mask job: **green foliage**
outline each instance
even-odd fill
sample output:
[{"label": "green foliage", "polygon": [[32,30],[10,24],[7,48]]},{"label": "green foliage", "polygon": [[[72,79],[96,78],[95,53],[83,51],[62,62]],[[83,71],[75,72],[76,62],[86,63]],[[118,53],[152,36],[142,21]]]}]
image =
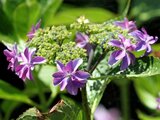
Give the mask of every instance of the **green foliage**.
[{"label": "green foliage", "polygon": [[49,120],[53,120],[57,119],[58,120],[82,120],[83,118],[83,114],[81,108],[72,100],[68,98],[64,97],[62,98],[64,99],[59,102],[54,106],[52,108],[49,112],[45,113],[41,113],[38,109],[34,108],[31,108],[29,109],[21,115],[20,116],[17,120],[29,120],[27,119],[32,120],[42,119]]},{"label": "green foliage", "polygon": [[140,111],[136,112],[138,113],[138,116],[140,120],[160,120],[160,117],[158,116],[151,116],[147,115]]},{"label": "green foliage", "polygon": [[39,3],[38,3],[35,1],[27,3],[23,3],[17,6],[13,13],[13,23],[15,30],[16,34],[17,32],[17,37],[20,39],[27,39],[26,34],[31,28],[31,25],[32,27],[33,23],[36,23],[38,16],[39,18],[40,12],[40,7]]},{"label": "green foliage", "polygon": [[133,0],[133,4],[130,15],[131,17],[134,16],[134,19],[135,17],[137,23],[139,24],[143,24],[141,23],[144,22],[156,17],[159,17],[160,15],[160,13],[159,0],[153,0],[155,1],[147,0]]},{"label": "green foliage", "polygon": [[0,90],[0,98],[3,99],[11,100],[16,101],[23,102],[31,105],[35,105],[34,104],[28,97],[29,96],[27,96],[22,92],[15,88],[11,85],[10,85],[7,83],[1,80],[0,81],[0,87],[1,85]]},{"label": "green foliage", "polygon": [[154,75],[156,76],[146,77],[138,78],[134,80],[134,85],[138,96],[141,101],[146,107],[151,109],[156,110],[156,108],[158,104],[156,100],[159,96],[160,95],[159,90],[160,92],[160,85],[159,87],[160,82],[159,77],[160,75]]}]

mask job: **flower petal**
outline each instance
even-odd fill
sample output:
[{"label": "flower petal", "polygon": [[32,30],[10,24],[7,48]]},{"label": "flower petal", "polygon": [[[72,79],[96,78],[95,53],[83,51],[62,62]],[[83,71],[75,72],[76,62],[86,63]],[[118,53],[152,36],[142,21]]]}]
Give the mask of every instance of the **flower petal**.
[{"label": "flower petal", "polygon": [[79,58],[80,59],[76,59],[72,61],[73,72],[74,70],[74,73],[83,62],[83,60]]},{"label": "flower petal", "polygon": [[108,44],[113,46],[118,47],[120,48],[122,45],[122,43],[118,40],[112,40],[108,42]]},{"label": "flower petal", "polygon": [[117,60],[121,60],[125,55],[126,57],[126,51],[124,50],[118,50],[116,55],[115,58]]},{"label": "flower petal", "polygon": [[115,59],[116,55],[117,55],[117,51],[113,51],[115,52],[112,52],[109,58],[108,64],[111,65],[115,64],[118,60]]},{"label": "flower petal", "polygon": [[78,89],[72,82],[71,80],[66,87],[67,91],[72,95],[77,95],[78,91]]},{"label": "flower petal", "polygon": [[122,59],[122,63],[120,69],[123,70],[127,68],[130,64],[131,62],[130,58],[128,54],[126,54],[126,56]]},{"label": "flower petal", "polygon": [[141,51],[146,49],[146,47],[147,47],[145,42],[143,41],[141,41],[137,43],[136,46],[135,50],[137,51]]},{"label": "flower petal", "polygon": [[73,75],[77,78],[75,79],[81,80],[85,80],[90,77],[90,74],[86,72],[82,71],[78,70],[80,71],[75,71],[77,72]]},{"label": "flower petal", "polygon": [[33,76],[30,68],[29,67],[26,75],[29,80],[33,80]]},{"label": "flower petal", "polygon": [[38,56],[32,59],[32,63],[35,65],[36,64],[41,64],[46,62],[45,58]]},{"label": "flower petal", "polygon": [[60,61],[56,61],[56,63],[58,71],[59,71],[63,72],[64,66],[65,68],[64,63],[63,65]]},{"label": "flower petal", "polygon": [[54,78],[64,78],[65,77],[65,73],[63,72],[57,72],[52,75]]},{"label": "flower petal", "polygon": [[69,77],[65,77],[67,78],[64,78],[60,84],[60,89],[61,91],[65,89],[69,81],[71,81]]}]

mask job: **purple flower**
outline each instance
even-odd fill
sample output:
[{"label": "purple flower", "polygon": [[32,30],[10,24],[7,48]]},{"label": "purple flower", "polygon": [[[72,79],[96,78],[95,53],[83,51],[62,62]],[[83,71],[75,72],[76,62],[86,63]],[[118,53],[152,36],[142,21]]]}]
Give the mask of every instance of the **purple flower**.
[{"label": "purple flower", "polygon": [[128,19],[126,18],[124,18],[124,21],[115,21],[114,24],[121,27],[122,29],[126,29],[130,32],[134,32],[132,31],[137,30],[137,28],[134,21],[128,21]]},{"label": "purple flower", "polygon": [[95,120],[120,120],[121,119],[120,114],[118,110],[119,109],[113,108],[112,108],[108,110],[102,105],[99,105],[96,110],[94,114],[94,116]]},{"label": "purple flower", "polygon": [[138,41],[136,45],[136,51],[146,50],[144,55],[147,55],[151,53],[152,51],[151,44],[154,44],[158,39],[158,37],[149,36],[144,28],[142,28],[142,32],[138,30],[137,30],[133,32],[132,33],[133,36],[136,37],[137,41]]},{"label": "purple flower", "polygon": [[63,90],[66,88],[69,93],[73,95],[76,95],[78,92],[78,88],[80,88],[84,86],[87,81],[87,78],[90,76],[89,73],[79,70],[77,70],[80,65],[82,64],[83,60],[81,59],[74,59],[76,60],[72,60],[66,64],[66,66],[60,62],[58,61],[56,62],[57,66],[58,72],[57,72],[53,74],[54,80],[54,85],[60,85],[60,89]]},{"label": "purple flower", "polygon": [[41,24],[41,20],[39,20],[37,24],[35,25],[37,26],[32,26],[31,30],[27,35],[30,41],[34,36],[35,32],[39,29]]},{"label": "purple flower", "polygon": [[119,61],[120,60],[122,60],[122,63],[120,69],[123,70],[127,68],[131,63],[133,64],[135,60],[135,56],[130,52],[133,51],[135,48],[135,46],[131,44],[130,40],[129,39],[125,39],[122,35],[119,35],[120,40],[113,40],[109,41],[109,43],[107,44],[120,48],[120,50],[117,50],[111,53],[108,63],[111,65],[112,65]]},{"label": "purple flower", "polygon": [[35,50],[28,51],[30,50],[27,48],[23,51],[25,52],[20,54],[21,58],[20,62],[21,61],[20,65],[17,66],[15,72],[16,70],[17,75],[22,79],[25,81],[26,77],[27,78],[31,80],[33,79],[32,73],[31,71],[35,68],[33,67],[37,64],[41,64],[45,62],[46,61],[43,57],[37,56],[34,57],[35,51]]},{"label": "purple flower", "polygon": [[7,57],[7,61],[9,61],[10,62],[8,66],[8,69],[10,69],[10,67],[13,72],[18,64],[19,52],[18,54],[17,46],[15,43],[12,49],[13,50],[7,50],[7,49],[3,51],[5,52],[3,52],[6,57]]},{"label": "purple flower", "polygon": [[88,56],[92,48],[92,46],[89,42],[89,40],[88,36],[82,33],[78,32],[76,35],[76,41],[77,45],[75,46],[86,49],[87,51]]},{"label": "purple flower", "polygon": [[156,99],[156,100],[158,104],[157,103],[157,108],[155,109],[160,110],[160,97]]}]

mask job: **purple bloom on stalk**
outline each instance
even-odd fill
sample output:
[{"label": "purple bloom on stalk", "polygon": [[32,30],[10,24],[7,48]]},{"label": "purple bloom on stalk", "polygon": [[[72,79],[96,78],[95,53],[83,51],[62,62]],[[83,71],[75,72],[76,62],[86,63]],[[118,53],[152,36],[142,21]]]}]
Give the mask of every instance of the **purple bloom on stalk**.
[{"label": "purple bloom on stalk", "polygon": [[123,70],[127,68],[131,63],[133,64],[135,60],[135,56],[130,52],[133,51],[135,48],[135,46],[131,44],[130,40],[129,39],[125,39],[122,35],[119,35],[120,40],[113,40],[109,41],[109,43],[107,44],[120,48],[120,50],[117,50],[111,53],[108,63],[111,65],[112,65],[119,61],[120,60],[122,60],[122,63],[120,69]]},{"label": "purple bloom on stalk", "polygon": [[103,105],[99,105],[96,110],[94,114],[94,116],[95,120],[121,120],[120,113],[118,109],[114,108],[106,109]]},{"label": "purple bloom on stalk", "polygon": [[16,70],[17,75],[22,79],[25,81],[26,77],[27,78],[31,80],[33,79],[32,73],[31,71],[35,68],[33,67],[37,64],[41,64],[45,62],[46,61],[43,57],[37,56],[34,57],[35,51],[35,50],[28,51],[30,50],[27,48],[23,51],[25,52],[20,54],[21,60],[21,61],[20,65],[17,66],[15,72]]},{"label": "purple bloom on stalk", "polygon": [[66,66],[60,62],[58,61],[56,62],[57,66],[58,72],[57,72],[53,74],[54,80],[54,85],[60,85],[60,89],[63,90],[66,88],[69,93],[73,95],[76,95],[78,92],[78,88],[79,88],[83,87],[86,83],[87,82],[87,78],[89,78],[89,73],[79,70],[77,70],[80,65],[82,64],[83,60],[81,59],[74,59],[76,60],[72,60],[66,64]]},{"label": "purple bloom on stalk", "polygon": [[27,35],[30,41],[34,36],[35,32],[39,29],[41,24],[41,20],[39,20],[37,24],[34,26],[32,26],[31,30]]},{"label": "purple bloom on stalk", "polygon": [[19,56],[17,48],[17,46],[15,43],[12,49],[13,50],[7,50],[7,49],[3,51],[5,52],[3,52],[6,57],[7,57],[7,61],[9,61],[10,62],[8,66],[8,69],[10,69],[10,67],[13,72],[18,64],[18,60]]},{"label": "purple bloom on stalk", "polygon": [[121,27],[122,29],[126,29],[130,32],[134,32],[132,31],[137,30],[137,27],[134,21],[128,21],[128,19],[126,18],[124,18],[124,21],[115,21],[114,24]]},{"label": "purple bloom on stalk", "polygon": [[92,48],[92,46],[89,42],[89,37],[86,35],[82,33],[78,32],[76,35],[76,41],[77,45],[75,46],[86,49],[87,51],[88,56]]},{"label": "purple bloom on stalk", "polygon": [[156,99],[156,100],[158,104],[157,103],[157,108],[155,109],[160,110],[160,97]]},{"label": "purple bloom on stalk", "polygon": [[135,31],[131,34],[135,37],[136,37],[137,41],[138,41],[136,45],[136,51],[146,50],[144,55],[147,55],[151,53],[152,51],[151,44],[154,44],[158,39],[158,37],[149,36],[144,28],[142,28],[142,32],[138,30]]}]

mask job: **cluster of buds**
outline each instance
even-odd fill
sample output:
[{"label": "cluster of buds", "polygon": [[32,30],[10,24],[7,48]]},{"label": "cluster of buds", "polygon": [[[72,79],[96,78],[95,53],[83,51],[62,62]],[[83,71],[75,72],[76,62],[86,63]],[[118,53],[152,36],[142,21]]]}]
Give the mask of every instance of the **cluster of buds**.
[{"label": "cluster of buds", "polygon": [[[108,50],[112,52],[108,58],[108,64],[112,66],[119,62],[121,62],[120,70],[125,70],[130,64],[134,64],[135,58],[133,51],[138,51],[145,50],[145,52],[142,56],[150,54],[152,51],[151,44],[153,44],[159,39],[156,37],[154,37],[147,34],[146,30],[142,27],[142,31],[138,30],[134,22],[130,21],[126,18],[122,21],[110,21],[105,23],[99,24],[93,24],[89,22],[89,20],[82,16],[74,23],[69,26],[71,27],[61,26],[56,26],[50,27],[43,29],[39,28],[40,26],[40,20],[36,25],[32,27],[31,31],[27,35],[29,40],[27,42],[28,48],[27,46],[23,53],[18,53],[17,47],[15,44],[12,50],[5,50],[4,53],[10,63],[8,68],[11,68],[12,71],[15,71],[18,76],[24,80],[27,78],[29,79],[33,79],[31,71],[34,69],[34,65],[39,64],[46,62],[46,64],[54,64],[57,66],[58,72],[53,73],[53,80],[54,85],[60,85],[61,90],[67,89],[70,94],[75,95],[77,94],[79,88],[83,87],[92,73],[88,73],[84,68],[84,64],[87,66],[89,59],[92,61],[98,52],[99,48],[100,48],[102,52],[106,53]],[[33,48],[37,48],[30,50],[28,47]],[[77,69],[81,66],[81,70]]]}]

